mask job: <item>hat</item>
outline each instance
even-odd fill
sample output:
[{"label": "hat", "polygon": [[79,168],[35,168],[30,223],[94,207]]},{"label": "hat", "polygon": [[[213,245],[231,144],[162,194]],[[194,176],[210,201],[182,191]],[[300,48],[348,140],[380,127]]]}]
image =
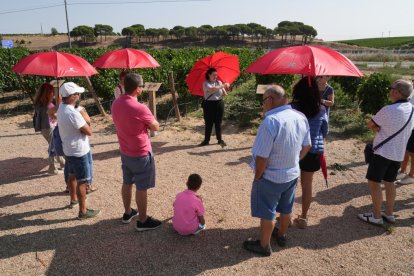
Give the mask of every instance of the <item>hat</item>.
[{"label": "hat", "polygon": [[392,85],[391,84],[391,88],[398,90],[402,96],[403,95],[405,98],[409,98],[411,95],[413,91],[413,84],[409,81],[403,79],[399,79],[399,80],[394,81]]},{"label": "hat", "polygon": [[59,90],[60,95],[64,98],[74,94],[77,93],[81,93],[85,92],[85,88],[81,87],[76,84],[72,82],[67,82],[62,85]]}]

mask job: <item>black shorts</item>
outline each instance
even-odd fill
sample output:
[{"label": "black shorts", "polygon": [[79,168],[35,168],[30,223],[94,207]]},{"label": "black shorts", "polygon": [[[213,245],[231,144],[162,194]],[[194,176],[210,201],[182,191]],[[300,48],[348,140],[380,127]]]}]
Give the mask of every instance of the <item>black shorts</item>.
[{"label": "black shorts", "polygon": [[395,182],[398,172],[400,168],[401,162],[393,161],[376,154],[374,154],[372,160],[369,164],[366,176],[367,179],[376,182],[381,182],[382,180],[388,182]]},{"label": "black shorts", "polygon": [[303,171],[310,172],[314,172],[318,171],[321,167],[320,166],[320,154],[319,154],[308,152],[306,156],[299,162],[300,169]]},{"label": "black shorts", "polygon": [[411,153],[414,153],[414,131],[413,131],[408,141],[407,145],[406,150]]}]

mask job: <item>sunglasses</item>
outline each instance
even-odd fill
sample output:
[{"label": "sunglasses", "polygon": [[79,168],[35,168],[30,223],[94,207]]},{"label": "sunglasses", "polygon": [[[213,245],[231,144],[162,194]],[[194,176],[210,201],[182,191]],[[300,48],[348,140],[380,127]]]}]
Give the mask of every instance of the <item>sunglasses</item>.
[{"label": "sunglasses", "polygon": [[263,104],[268,98],[271,98],[271,96],[267,96],[269,97],[265,97],[262,101]]}]

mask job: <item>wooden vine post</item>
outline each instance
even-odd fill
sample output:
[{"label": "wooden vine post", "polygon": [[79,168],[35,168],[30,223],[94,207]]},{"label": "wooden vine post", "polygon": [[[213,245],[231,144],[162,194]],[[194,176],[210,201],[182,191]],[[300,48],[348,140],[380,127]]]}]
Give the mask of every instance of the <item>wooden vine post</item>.
[{"label": "wooden vine post", "polygon": [[103,107],[100,102],[98,97],[95,91],[89,78],[89,77],[86,76],[85,78],[86,80],[86,84],[88,88],[88,91],[90,91],[93,97],[101,115],[105,116],[107,115]]},{"label": "wooden vine post", "polygon": [[169,74],[170,89],[171,91],[173,104],[175,112],[177,122],[181,120],[181,118],[177,101],[175,86],[174,79],[174,75],[172,71],[170,71]]},{"label": "wooden vine post", "polygon": [[[145,83],[145,88],[144,86],[143,91],[148,91],[149,97],[149,108],[152,113],[153,114],[155,119],[157,119],[156,110],[156,93],[159,89],[161,85],[161,83],[154,83],[149,82]],[[150,136],[153,137],[156,135],[156,132],[151,130],[150,132]]]}]

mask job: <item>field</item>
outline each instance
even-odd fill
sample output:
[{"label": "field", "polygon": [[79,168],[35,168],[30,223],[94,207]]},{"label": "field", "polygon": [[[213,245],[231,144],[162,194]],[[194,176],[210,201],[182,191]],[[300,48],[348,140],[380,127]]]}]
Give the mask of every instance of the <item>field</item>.
[{"label": "field", "polygon": [[360,46],[360,47],[379,48],[403,48],[405,47],[410,48],[414,48],[414,36],[408,36],[406,37],[399,37],[377,38],[368,38],[364,39],[346,40],[338,41],[338,42],[346,44]]}]

